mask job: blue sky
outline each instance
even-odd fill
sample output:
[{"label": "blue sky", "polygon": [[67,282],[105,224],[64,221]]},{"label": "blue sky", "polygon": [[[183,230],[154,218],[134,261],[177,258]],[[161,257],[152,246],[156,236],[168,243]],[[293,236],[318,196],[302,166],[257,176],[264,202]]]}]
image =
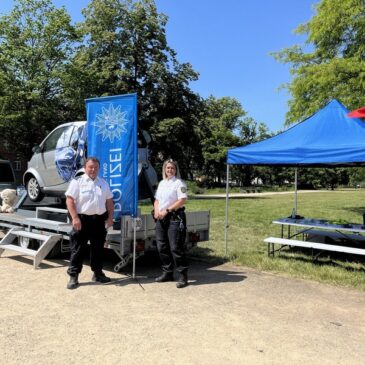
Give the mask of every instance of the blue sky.
[{"label": "blue sky", "polygon": [[[211,95],[218,97],[228,96],[238,99],[249,117],[253,117],[256,121],[265,123],[272,132],[283,128],[289,95],[283,90],[277,91],[281,84],[290,81],[289,65],[279,64],[269,53],[303,42],[305,38],[294,35],[293,30],[300,24],[308,21],[314,14],[313,6],[318,0],[263,0],[259,1],[249,0],[156,0],[158,11],[166,14],[169,18],[167,29],[168,44],[176,51],[179,62],[190,62],[195,70],[200,74],[199,80],[191,84],[191,88],[205,98]],[[56,7],[64,5],[75,21],[82,20],[81,9],[88,4],[90,0],[52,0]],[[0,0],[0,15],[8,12],[13,5],[13,0]]]}]

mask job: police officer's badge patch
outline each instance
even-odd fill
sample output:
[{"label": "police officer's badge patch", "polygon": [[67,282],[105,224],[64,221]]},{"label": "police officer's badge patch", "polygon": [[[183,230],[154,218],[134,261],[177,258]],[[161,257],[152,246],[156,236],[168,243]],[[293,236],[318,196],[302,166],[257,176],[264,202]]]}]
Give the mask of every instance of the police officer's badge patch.
[{"label": "police officer's badge patch", "polygon": [[186,193],[187,189],[186,187],[181,187],[181,191],[182,193]]}]

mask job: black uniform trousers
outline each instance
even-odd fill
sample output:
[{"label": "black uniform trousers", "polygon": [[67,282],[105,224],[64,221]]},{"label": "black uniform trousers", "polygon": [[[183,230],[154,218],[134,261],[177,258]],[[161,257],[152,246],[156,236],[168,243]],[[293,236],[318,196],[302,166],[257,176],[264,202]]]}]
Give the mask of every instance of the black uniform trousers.
[{"label": "black uniform trousers", "polygon": [[156,220],[156,236],[157,246],[162,265],[163,272],[172,273],[174,269],[174,265],[179,273],[187,273],[188,267],[186,257],[186,247],[185,243],[186,233],[186,216],[182,210],[172,214],[170,213],[162,220]]},{"label": "black uniform trousers", "polygon": [[67,272],[70,276],[74,276],[78,274],[82,271],[83,261],[87,247],[87,242],[90,241],[90,263],[92,271],[98,273],[102,271],[103,267],[103,249],[106,236],[105,219],[105,215],[85,215],[81,214],[79,215],[81,222],[81,230],[77,231],[73,229],[70,235],[71,253],[70,265]]}]

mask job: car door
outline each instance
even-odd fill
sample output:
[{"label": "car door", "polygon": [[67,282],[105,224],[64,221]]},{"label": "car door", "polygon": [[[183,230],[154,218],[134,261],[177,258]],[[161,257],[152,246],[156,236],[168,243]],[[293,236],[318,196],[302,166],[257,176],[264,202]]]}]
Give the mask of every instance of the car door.
[{"label": "car door", "polygon": [[85,141],[82,134],[84,126],[75,125],[72,130],[67,130],[62,134],[56,147],[55,160],[57,171],[60,176],[65,183],[69,182],[75,175],[77,171],[81,168],[84,160],[85,145]]},{"label": "car door", "polygon": [[65,182],[62,176],[58,172],[56,165],[56,151],[61,151],[69,146],[70,142],[70,138],[72,134],[74,127],[73,125],[69,125],[65,126],[62,126],[54,130],[46,139],[42,145],[41,159],[41,163],[38,171],[44,182],[46,188],[52,186],[63,184]]}]

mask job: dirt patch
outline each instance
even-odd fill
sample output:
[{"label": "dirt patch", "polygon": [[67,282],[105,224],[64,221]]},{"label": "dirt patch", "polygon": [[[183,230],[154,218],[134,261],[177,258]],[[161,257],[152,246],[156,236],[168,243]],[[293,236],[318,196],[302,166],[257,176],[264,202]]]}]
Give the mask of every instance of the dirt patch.
[{"label": "dirt patch", "polygon": [[81,285],[77,290],[67,290],[67,262],[60,260],[45,261],[36,271],[32,266],[32,260],[8,251],[0,259],[1,302],[0,307],[0,351],[3,364],[159,364],[282,364],[363,364],[365,356],[364,344],[365,338],[365,293],[302,280],[287,278],[229,265],[210,267],[205,264],[193,263],[189,276],[190,284],[186,289],[177,289],[174,282],[156,284],[153,278],[159,274],[157,263],[137,262],[137,279],[111,271],[115,262],[108,263],[106,273],[114,279],[110,284],[92,284],[90,268],[86,265],[80,277]]}]

